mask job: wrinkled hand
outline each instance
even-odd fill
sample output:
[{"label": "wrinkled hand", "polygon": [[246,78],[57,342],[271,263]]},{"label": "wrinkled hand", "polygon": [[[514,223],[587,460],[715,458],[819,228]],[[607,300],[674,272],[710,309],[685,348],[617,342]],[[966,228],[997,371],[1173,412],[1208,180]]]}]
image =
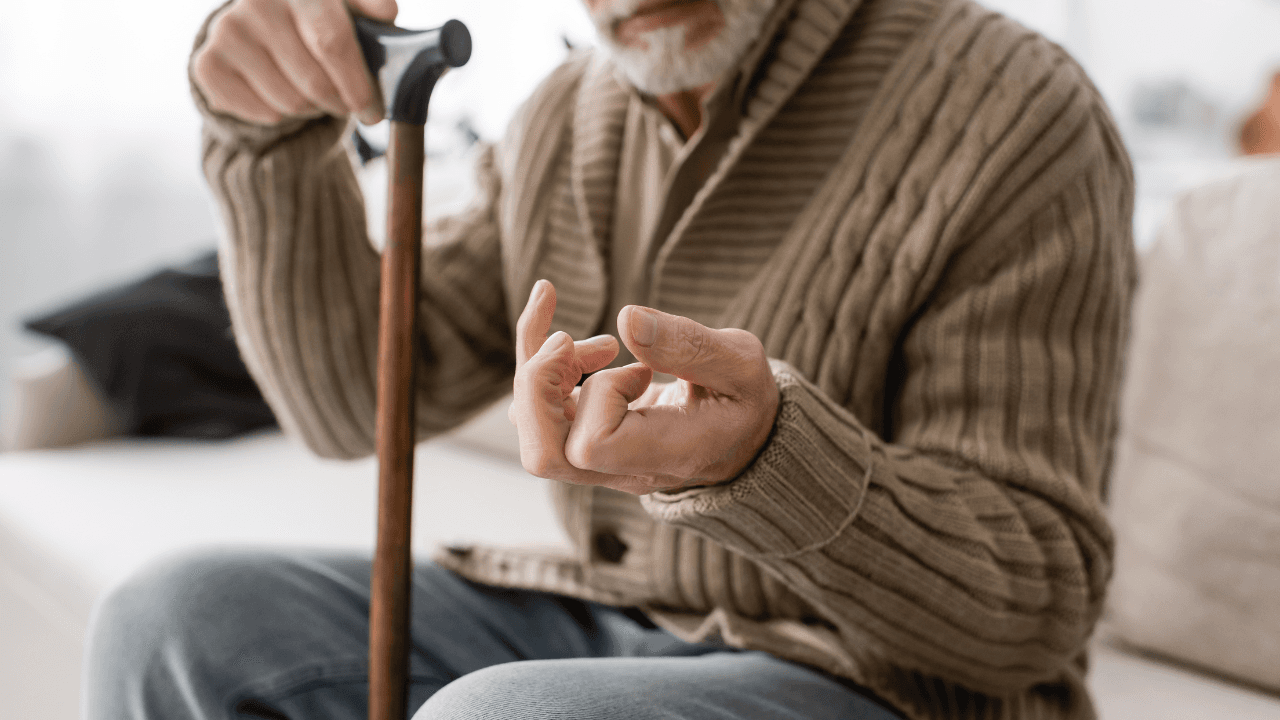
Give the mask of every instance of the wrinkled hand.
[{"label": "wrinkled hand", "polygon": [[[606,336],[575,344],[562,332],[545,339],[554,312],[555,294],[550,283],[539,281],[517,328],[518,366],[511,417],[520,431],[522,463],[531,474],[572,483],[602,485],[637,495],[726,482],[741,473],[765,444],[777,413],[779,394],[760,341],[742,329],[713,330],[686,318],[635,306],[622,309],[618,323],[622,340],[640,362],[594,373],[580,389],[574,387],[582,375],[603,368],[617,355],[616,341]],[[655,370],[679,378],[673,383],[652,383]]]},{"label": "wrinkled hand", "polygon": [[522,464],[528,472],[540,477],[581,484],[599,484],[604,478],[572,466],[565,457],[564,447],[577,412],[580,390],[577,386],[583,375],[606,367],[618,353],[617,341],[612,336],[600,336],[576,343],[565,332],[558,332],[548,338],[556,303],[555,286],[542,279],[533,288],[527,304],[518,321],[516,342],[517,368],[514,384],[514,401],[509,411],[509,418],[518,428]]},{"label": "wrinkled hand", "polygon": [[289,117],[302,117],[326,113],[337,116],[356,114],[366,125],[379,121],[383,113],[382,102],[361,54],[349,12],[391,23],[399,10],[394,0],[236,0],[212,22],[206,40],[191,60],[194,83],[205,96],[211,109],[257,124],[272,124]]}]

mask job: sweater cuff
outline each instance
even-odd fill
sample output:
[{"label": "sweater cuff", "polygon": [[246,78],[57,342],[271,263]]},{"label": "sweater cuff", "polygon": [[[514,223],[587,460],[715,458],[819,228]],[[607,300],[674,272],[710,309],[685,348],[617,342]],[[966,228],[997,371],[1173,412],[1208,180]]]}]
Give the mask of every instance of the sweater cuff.
[{"label": "sweater cuff", "polygon": [[878,439],[845,409],[840,407],[787,363],[770,360],[780,395],[779,411],[772,434],[754,462],[731,483],[673,493],[657,492],[641,497],[645,509],[658,521],[689,528],[748,557],[781,558],[819,550],[840,535],[854,521],[865,497],[878,452]]},{"label": "sweater cuff", "polygon": [[208,33],[213,22],[230,7],[232,0],[227,0],[207,17],[196,34],[188,64],[188,77],[191,94],[197,109],[205,121],[206,131],[225,143],[245,146],[255,150],[264,150],[282,139],[302,130],[312,124],[340,122],[345,124],[346,119],[327,116],[316,118],[290,118],[271,125],[261,125],[245,121],[228,114],[218,112],[211,109],[207,99],[195,81],[193,73],[194,58],[207,39]]}]

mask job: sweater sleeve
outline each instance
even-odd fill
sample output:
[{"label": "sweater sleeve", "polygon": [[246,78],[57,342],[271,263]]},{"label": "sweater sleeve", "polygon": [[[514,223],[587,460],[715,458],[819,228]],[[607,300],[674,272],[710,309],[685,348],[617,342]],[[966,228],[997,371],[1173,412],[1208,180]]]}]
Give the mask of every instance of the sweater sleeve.
[{"label": "sweater sleeve", "polygon": [[[346,117],[288,121],[265,128],[213,112],[192,82],[196,103],[204,117],[203,168],[222,219],[220,261],[235,336],[245,361],[286,432],[300,437],[321,456],[351,458],[369,454],[373,448],[380,256],[368,240],[363,200],[344,141],[350,129]],[[425,229],[422,268],[417,423],[420,437],[451,428],[508,391],[514,370],[513,342],[506,310],[495,208],[500,187],[493,150],[479,158],[479,198],[469,210]],[[208,22],[195,40],[198,49],[207,32]]]},{"label": "sweater sleeve", "polygon": [[643,498],[647,511],[661,521],[691,529],[754,560],[811,603],[848,646],[893,658],[895,664],[958,680],[981,692],[1006,693],[1054,676],[1080,652],[1099,614],[1111,566],[1112,537],[1099,500],[1115,429],[1115,402],[1134,275],[1128,206],[1132,185],[1125,159],[1101,157],[1014,224],[990,222],[947,264],[950,269],[917,319],[904,330],[892,375],[903,377],[886,401],[887,427],[881,437],[785,362],[772,363],[782,399],[772,436],[750,468],[729,484]]}]

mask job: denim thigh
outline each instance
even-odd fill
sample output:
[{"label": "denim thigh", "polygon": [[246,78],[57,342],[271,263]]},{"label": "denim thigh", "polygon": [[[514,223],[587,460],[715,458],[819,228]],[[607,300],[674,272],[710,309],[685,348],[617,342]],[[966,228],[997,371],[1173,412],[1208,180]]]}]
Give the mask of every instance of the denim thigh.
[{"label": "denim thigh", "polygon": [[[165,720],[261,717],[271,720],[362,720],[367,717],[367,667],[370,558],[366,555],[315,551],[218,550],[185,555],[154,564],[112,592],[95,610],[86,656],[86,717],[90,720]],[[409,708],[418,720],[583,718],[723,720],[860,718],[879,720],[893,717],[848,685],[816,671],[760,653],[735,651],[715,643],[691,644],[651,625],[636,613],[551,594],[477,585],[433,564],[418,564],[413,576]]]},{"label": "denim thigh", "polygon": [[[264,717],[362,719],[366,717],[370,557],[366,555],[301,551],[218,550],[180,556],[152,565],[109,594],[94,612],[87,652],[86,699],[89,720]],[[538,659],[697,654],[716,649],[683,642],[616,609],[545,593],[495,588],[471,583],[432,563],[418,564],[413,576],[409,707],[414,710],[441,687],[464,675],[496,664]]]}]

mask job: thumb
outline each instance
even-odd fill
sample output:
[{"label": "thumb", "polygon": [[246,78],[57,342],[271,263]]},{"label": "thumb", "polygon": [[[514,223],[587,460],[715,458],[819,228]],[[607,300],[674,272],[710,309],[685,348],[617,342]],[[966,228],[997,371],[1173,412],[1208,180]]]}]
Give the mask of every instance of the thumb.
[{"label": "thumb", "polygon": [[396,0],[347,0],[348,6],[355,14],[388,23],[393,23],[398,13],[398,6]]},{"label": "thumb", "polygon": [[637,306],[627,306],[618,314],[619,333],[624,343],[637,359],[657,372],[668,374],[723,394],[736,395],[748,386],[762,363],[767,366],[762,346],[755,336],[743,330],[714,330],[687,318]]}]

